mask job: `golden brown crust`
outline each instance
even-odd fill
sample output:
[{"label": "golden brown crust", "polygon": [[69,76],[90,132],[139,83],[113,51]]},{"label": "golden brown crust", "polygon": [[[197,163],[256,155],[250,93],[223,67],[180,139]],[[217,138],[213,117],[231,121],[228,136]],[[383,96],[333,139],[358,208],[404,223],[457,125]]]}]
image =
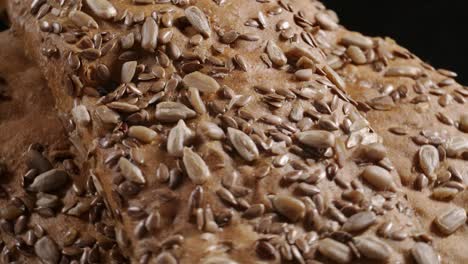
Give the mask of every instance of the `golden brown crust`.
[{"label": "golden brown crust", "polygon": [[[70,136],[81,151],[84,166],[89,167],[122,229],[117,239],[134,259],[152,258],[155,262],[177,258],[182,263],[197,261],[212,263],[219,257],[240,263],[251,262],[261,258],[276,262],[291,260],[334,260],[338,262],[365,262],[372,255],[364,242],[381,249],[378,258],[392,262],[408,262],[424,248],[414,242],[426,238],[414,232],[422,229],[409,204],[397,173],[408,183],[413,174],[404,171],[392,151],[382,160],[379,134],[373,133],[342,90],[346,90],[354,100],[362,101],[332,68],[339,69],[343,48],[336,46],[335,41],[382,53],[370,38],[343,37],[335,15],[318,2],[198,1],[191,3],[135,5],[119,1],[89,0],[80,5],[59,7],[51,3],[31,7],[29,1],[9,2],[16,29],[22,33],[29,50],[41,66],[52,90],[59,110],[66,115],[73,111],[75,129]],[[141,128],[129,133],[128,127],[145,125],[158,133],[154,141],[147,145],[142,138],[152,137]],[[361,234],[363,229],[369,237],[381,232],[379,243],[352,239],[349,235]],[[387,74],[419,76],[421,70],[396,69]],[[348,52],[356,63],[366,63],[358,48]],[[393,223],[391,230],[375,231],[387,220]],[[199,71],[204,75],[183,81],[188,74]],[[153,51],[156,28],[159,32],[156,55]],[[162,224],[153,230],[153,224],[159,215]],[[96,9],[99,3],[112,4],[106,9]],[[207,121],[217,124],[207,128],[201,124]],[[342,72],[349,84],[350,73]],[[54,34],[52,22],[59,23]],[[253,219],[244,214],[253,210]],[[135,210],[144,214],[135,217]],[[201,188],[205,199],[199,198]],[[121,234],[129,238],[128,244]]]}]

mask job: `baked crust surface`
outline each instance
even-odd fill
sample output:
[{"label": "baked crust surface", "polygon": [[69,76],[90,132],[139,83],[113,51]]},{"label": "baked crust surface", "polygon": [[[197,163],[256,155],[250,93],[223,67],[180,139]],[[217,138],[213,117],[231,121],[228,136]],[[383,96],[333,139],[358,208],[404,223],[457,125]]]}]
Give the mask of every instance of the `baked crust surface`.
[{"label": "baked crust surface", "polygon": [[[447,211],[446,203],[430,202],[426,196],[451,180],[439,183],[436,176],[447,170],[449,165],[466,168],[466,133],[462,134],[464,102],[468,90],[449,79],[452,73],[444,71],[438,73],[389,40],[373,39],[352,33],[339,26],[336,15],[318,2],[206,1],[167,3],[136,4],[122,1],[88,0],[60,4],[50,1],[9,1],[14,27],[23,37],[30,53],[39,64],[52,91],[59,112],[67,116],[75,128],[69,135],[79,152],[83,167],[88,169],[118,223],[117,242],[135,260],[170,261],[216,263],[221,260],[243,263],[264,259],[276,262],[293,261],[333,260],[337,262],[367,262],[371,258],[396,262],[408,262],[423,255],[435,262],[439,262],[429,243],[433,236],[435,248],[447,261],[463,259],[462,252],[450,252],[444,241],[454,243],[466,228],[464,223],[454,235],[444,238],[428,229],[436,215],[423,210],[426,204],[436,204],[441,211]],[[408,136],[396,137],[394,133],[415,136],[430,125],[424,121],[436,122],[433,115],[443,110],[454,121],[445,142],[429,141],[420,158],[415,156],[422,147],[410,142]],[[423,192],[412,191],[412,185],[422,171],[430,184],[423,186]],[[464,184],[449,183],[459,192],[452,203],[463,208]],[[441,91],[452,94],[443,109],[433,101],[444,96]],[[415,162],[422,159],[424,169]],[[367,112],[365,119],[358,110]],[[393,134],[388,133],[389,124],[393,129]],[[423,133],[435,140],[433,134]]]}]

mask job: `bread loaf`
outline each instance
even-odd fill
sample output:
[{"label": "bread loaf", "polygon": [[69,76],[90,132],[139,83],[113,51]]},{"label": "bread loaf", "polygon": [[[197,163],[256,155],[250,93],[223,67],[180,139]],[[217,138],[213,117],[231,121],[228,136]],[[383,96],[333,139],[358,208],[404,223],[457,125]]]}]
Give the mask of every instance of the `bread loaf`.
[{"label": "bread loaf", "polygon": [[[439,263],[438,254],[430,244],[429,216],[423,214],[421,204],[427,204],[426,198],[406,187],[414,182],[419,173],[436,174],[448,167],[448,159],[439,160],[444,150],[459,167],[467,164],[459,159],[467,155],[459,148],[452,153],[453,145],[430,142],[440,148],[415,146],[401,149],[387,132],[391,117],[399,119],[404,111],[418,111],[426,103],[424,118],[434,117],[425,93],[419,97],[399,87],[400,83],[410,86],[415,79],[443,78],[393,42],[359,36],[340,27],[335,14],[316,1],[172,1],[132,1],[87,0],[82,2],[10,1],[9,6],[15,28],[24,38],[28,50],[39,64],[53,93],[59,112],[67,116],[74,128],[69,137],[78,149],[83,168],[88,168],[96,188],[103,196],[116,221],[118,244],[135,263],[250,263],[259,261],[313,263],[317,261],[344,263],[391,262]],[[464,225],[462,210],[442,214],[436,222],[446,234]],[[457,93],[456,100],[461,102],[466,95],[464,86],[438,90]],[[454,144],[463,148],[466,138],[453,125],[449,130],[462,138]],[[415,151],[422,153],[423,166],[414,165]],[[453,115],[461,115],[464,105],[453,103]],[[403,134],[409,127],[394,125],[392,133]],[[458,261],[463,256],[445,252],[443,258]],[[437,249],[449,250],[438,236],[434,241]],[[371,89],[388,81],[394,88]],[[423,129],[410,127],[414,136]],[[465,189],[452,182],[453,190]],[[391,96],[374,99],[378,93]],[[357,110],[367,112],[368,120]],[[372,87],[362,91],[367,82]],[[424,186],[425,192],[436,190]],[[445,204],[437,204],[445,210]]]}]

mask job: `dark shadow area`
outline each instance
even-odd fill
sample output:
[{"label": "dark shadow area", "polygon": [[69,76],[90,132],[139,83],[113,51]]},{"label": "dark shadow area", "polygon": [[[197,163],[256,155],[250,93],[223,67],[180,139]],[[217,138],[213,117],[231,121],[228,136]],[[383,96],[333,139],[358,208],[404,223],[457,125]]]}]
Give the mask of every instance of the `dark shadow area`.
[{"label": "dark shadow area", "polygon": [[337,12],[343,25],[351,30],[358,31],[371,36],[389,36],[394,39],[401,45],[407,48],[422,59],[437,68],[444,68],[452,70],[459,74],[457,80],[463,84],[468,84],[468,15],[467,11],[468,2],[460,0],[437,1],[433,0],[394,0],[390,1],[364,0],[323,0],[327,7]]},{"label": "dark shadow area", "polygon": [[4,31],[8,29],[9,29],[10,25],[9,20],[7,14],[5,10],[0,10],[0,32]]},{"label": "dark shadow area", "polygon": [[[7,83],[5,79],[1,77],[0,78],[0,104],[2,100],[6,100],[11,98],[10,97],[7,92]],[[0,172],[1,170],[1,163],[0,165]]]}]

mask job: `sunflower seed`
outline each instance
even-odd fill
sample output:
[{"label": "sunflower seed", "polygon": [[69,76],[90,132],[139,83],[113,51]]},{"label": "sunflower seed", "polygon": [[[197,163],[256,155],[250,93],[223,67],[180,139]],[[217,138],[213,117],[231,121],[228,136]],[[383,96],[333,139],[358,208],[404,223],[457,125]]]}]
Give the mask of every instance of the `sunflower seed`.
[{"label": "sunflower seed", "polygon": [[168,153],[172,156],[178,157],[182,157],[183,155],[183,151],[185,144],[186,141],[190,139],[193,135],[193,132],[188,128],[183,120],[179,120],[179,121],[175,127],[173,127],[169,133],[167,141],[167,149]]},{"label": "sunflower seed", "polygon": [[380,191],[384,191],[386,190],[393,191],[393,193],[397,189],[392,176],[388,171],[378,166],[367,166],[361,174],[363,178],[375,188]]},{"label": "sunflower seed", "polygon": [[432,191],[431,197],[437,200],[450,200],[454,198],[459,192],[459,190],[455,188],[445,187],[436,187],[438,188],[434,188]]},{"label": "sunflower seed", "polygon": [[259,119],[262,121],[268,124],[275,125],[280,125],[282,122],[283,121],[281,117],[276,115],[270,114],[265,114]]},{"label": "sunflower seed", "polygon": [[351,32],[344,35],[341,40],[341,44],[346,45],[344,46],[349,46],[353,45],[363,49],[369,49],[373,47],[374,45],[373,41],[369,38],[353,32]]},{"label": "sunflower seed", "polygon": [[210,37],[211,33],[211,31],[209,23],[207,18],[204,12],[197,7],[195,6],[191,6],[186,9],[185,10],[185,15],[192,26],[200,33],[206,38]]},{"label": "sunflower seed", "polygon": [[346,87],[346,84],[339,74],[330,67],[331,66],[326,65],[323,67],[323,71],[324,71],[326,75],[335,86],[341,90],[344,91]]},{"label": "sunflower seed", "polygon": [[177,260],[171,253],[167,252],[162,252],[155,258],[154,263],[157,264],[177,264],[178,262]]},{"label": "sunflower seed", "polygon": [[35,224],[37,225],[34,225],[33,230],[36,237],[40,238],[44,236],[45,232],[44,228],[39,224]]},{"label": "sunflower seed", "polygon": [[459,125],[459,129],[463,132],[468,133],[468,114],[462,114],[460,118]]},{"label": "sunflower seed", "polygon": [[219,126],[214,123],[205,121],[206,122],[202,122],[198,127],[201,134],[206,136],[212,139],[219,140],[224,138],[225,137],[225,133],[224,132]]},{"label": "sunflower seed", "polygon": [[438,264],[440,263],[438,255],[431,246],[425,243],[421,242],[417,242],[413,247],[411,250],[411,253],[414,259],[417,264]]},{"label": "sunflower seed", "polygon": [[25,160],[26,164],[29,169],[34,169],[39,173],[43,173],[52,169],[53,167],[49,160],[48,160],[38,151],[34,149],[30,149],[29,151],[25,153]]},{"label": "sunflower seed", "polygon": [[30,190],[36,192],[49,192],[57,190],[64,186],[68,182],[69,177],[66,171],[58,169],[53,169],[39,175],[35,178],[33,182],[28,188]]},{"label": "sunflower seed", "polygon": [[30,10],[31,14],[36,15],[41,7],[48,1],[44,0],[33,0],[30,6]]},{"label": "sunflower seed", "polygon": [[89,211],[91,207],[90,202],[82,202],[80,201],[66,212],[69,215],[76,216],[78,217]]},{"label": "sunflower seed", "polygon": [[413,104],[417,104],[422,103],[429,102],[429,96],[425,94],[420,94],[422,95],[415,96],[410,102]]},{"label": "sunflower seed", "polygon": [[454,99],[454,97],[452,95],[448,94],[443,94],[438,100],[439,104],[444,107],[445,107],[452,104],[452,103]]},{"label": "sunflower seed", "polygon": [[439,154],[438,149],[431,145],[425,145],[420,147],[418,154],[419,160],[419,164],[423,172],[429,177],[434,177],[433,174],[438,167],[439,165]]},{"label": "sunflower seed", "polygon": [[160,102],[156,107],[156,119],[163,122],[175,122],[184,119],[192,118],[196,116],[196,112],[184,105],[184,104],[176,102]]},{"label": "sunflower seed", "polygon": [[391,96],[380,96],[373,98],[367,102],[367,104],[376,110],[385,111],[392,109],[395,105],[395,104]]},{"label": "sunflower seed", "polygon": [[183,161],[185,168],[186,172],[188,176],[194,184],[200,185],[206,182],[210,177],[210,172],[208,167],[203,159],[196,153],[189,148],[185,147],[183,150]]},{"label": "sunflower seed", "polygon": [[230,127],[228,129],[228,138],[231,143],[237,151],[241,157],[245,159],[247,161],[252,161],[256,160],[259,156],[259,152],[254,142],[248,135],[241,131]]},{"label": "sunflower seed", "polygon": [[149,215],[148,216],[145,221],[145,226],[147,230],[151,233],[153,233],[157,231],[160,228],[161,224],[161,217],[159,212],[157,210]]},{"label": "sunflower seed", "polygon": [[346,245],[335,240],[329,238],[325,238],[325,239],[319,241],[318,246],[318,250],[321,254],[330,259],[338,263],[350,263],[353,257],[353,254],[350,248]]},{"label": "sunflower seed", "polygon": [[459,228],[463,225],[464,225],[467,219],[466,212],[463,208],[456,208],[445,212],[437,217],[434,221],[436,225],[441,232],[446,235],[449,235],[453,233]]},{"label": "sunflower seed", "polygon": [[104,64],[99,64],[96,69],[96,75],[99,80],[104,81],[108,81],[110,79],[111,75],[109,68]]},{"label": "sunflower seed", "polygon": [[226,202],[226,203],[234,206],[238,204],[234,196],[230,191],[225,188],[222,187],[216,191],[216,193],[222,201]]},{"label": "sunflower seed", "polygon": [[197,89],[202,92],[209,93],[215,93],[220,87],[220,86],[216,80],[209,76],[200,72],[196,71],[197,72],[195,72],[185,75],[182,81],[185,86],[188,87],[192,87]]},{"label": "sunflower seed", "polygon": [[464,137],[460,136],[456,136],[451,138],[446,142],[445,146],[447,154],[450,157],[455,157],[460,155],[465,152],[468,152],[468,139]]},{"label": "sunflower seed", "polygon": [[158,29],[159,31],[158,25],[155,20],[151,17],[147,17],[142,27],[141,32],[141,45],[143,49],[150,52],[154,52],[157,46],[158,34]]},{"label": "sunflower seed", "polygon": [[103,122],[107,124],[117,124],[120,120],[120,115],[115,112],[106,106],[105,105],[101,105],[101,106],[96,107],[95,113],[99,119]]},{"label": "sunflower seed", "polygon": [[0,209],[0,219],[13,220],[20,216],[23,212],[21,209],[16,206],[12,204],[8,204],[4,206],[3,205]]},{"label": "sunflower seed", "polygon": [[[85,59],[92,61],[95,60],[101,56],[101,51],[97,49],[93,48],[89,48],[87,49],[83,49],[85,50],[81,51],[80,56]],[[81,87],[82,85],[78,78],[76,80],[75,78],[75,87]],[[80,82],[77,85],[76,83]]]},{"label": "sunflower seed", "polygon": [[333,133],[327,131],[317,130],[310,130],[312,131],[299,132],[296,134],[296,138],[302,143],[310,147],[320,149],[327,148],[335,146],[335,137]]},{"label": "sunflower seed", "polygon": [[243,72],[248,72],[249,70],[249,65],[246,60],[242,55],[238,54],[236,54],[233,58],[233,60],[240,70],[245,71]]},{"label": "sunflower seed", "polygon": [[259,258],[263,259],[267,259],[272,260],[277,258],[278,257],[278,253],[276,249],[272,244],[267,241],[259,240],[261,241],[257,241],[255,248],[255,250]]},{"label": "sunflower seed", "polygon": [[77,230],[74,228],[70,228],[72,229],[68,229],[66,233],[64,235],[62,239],[63,239],[63,245],[65,246],[69,246],[73,244],[77,239],[79,234]]},{"label": "sunflower seed", "polygon": [[412,66],[396,66],[388,68],[384,75],[387,77],[406,77],[415,78],[421,75],[422,74],[422,70],[420,68]]},{"label": "sunflower seed", "polygon": [[270,60],[277,66],[282,66],[286,64],[287,63],[287,59],[284,53],[281,49],[282,48],[278,47],[276,43],[270,40],[269,40],[266,47],[266,52],[268,55]]},{"label": "sunflower seed", "polygon": [[308,81],[312,78],[313,74],[313,70],[311,69],[303,69],[296,71],[295,74],[296,79],[300,81]]},{"label": "sunflower seed", "polygon": [[302,120],[303,120],[304,114],[304,108],[303,104],[299,101],[295,101],[293,105],[289,117],[294,121],[298,122]]},{"label": "sunflower seed", "polygon": [[277,30],[280,31],[289,29],[291,27],[290,24],[287,20],[282,19],[278,21],[276,25]]},{"label": "sunflower seed", "polygon": [[86,0],[86,2],[88,6],[94,14],[103,19],[109,19],[113,18],[117,15],[117,11],[115,8],[109,1],[105,0]]},{"label": "sunflower seed", "polygon": [[236,41],[237,39],[240,35],[241,34],[236,31],[232,30],[225,33],[221,37],[221,42],[225,44],[230,44]]},{"label": "sunflower seed", "polygon": [[461,172],[458,168],[452,165],[449,165],[448,169],[452,176],[454,180],[459,182],[463,183],[465,182],[464,177]]},{"label": "sunflower seed", "polygon": [[420,173],[417,177],[414,183],[414,188],[417,190],[422,190],[428,186],[429,181],[427,177],[422,173]]},{"label": "sunflower seed", "polygon": [[335,22],[333,18],[329,16],[326,12],[320,12],[315,15],[315,18],[317,22],[323,29],[332,31],[338,29],[339,25]]},{"label": "sunflower seed", "polygon": [[76,124],[83,126],[87,126],[91,121],[91,118],[87,109],[86,106],[82,105],[78,105],[74,107],[71,112],[74,120]]},{"label": "sunflower seed", "polygon": [[388,129],[388,130],[394,134],[399,135],[407,135],[408,133],[407,129],[403,127],[392,127]]},{"label": "sunflower seed", "polygon": [[272,202],[272,203],[274,207],[278,212],[280,214],[288,219],[293,222],[295,222],[303,218],[305,214],[305,206],[303,202],[297,199],[290,196],[284,195],[280,195],[273,197]]},{"label": "sunflower seed", "polygon": [[356,247],[362,255],[369,259],[381,261],[386,261],[391,257],[391,252],[389,246],[385,243],[379,239],[375,237],[361,237],[356,237],[352,239]]},{"label": "sunflower seed", "polygon": [[[182,52],[177,44],[173,41],[172,41],[168,43],[166,50],[167,55],[173,60],[177,60],[181,57],[182,53]],[[195,65],[195,69],[194,70],[196,70],[200,68],[201,68],[198,63],[192,65]],[[192,70],[185,70],[183,69],[184,72],[189,72],[194,71]],[[187,64],[185,65],[189,65],[191,64]]]},{"label": "sunflower seed", "polygon": [[316,69],[316,63],[309,58],[302,56],[302,58],[301,56],[297,62],[296,61],[296,66],[299,68],[307,69],[311,69],[314,73]]},{"label": "sunflower seed", "polygon": [[37,240],[36,234],[35,236],[33,229],[32,231],[31,229],[27,231],[25,235],[25,243],[29,246],[33,246]]},{"label": "sunflower seed", "polygon": [[34,247],[34,251],[39,258],[45,263],[58,263],[60,258],[60,253],[57,244],[51,239],[47,236],[44,236],[35,243]]},{"label": "sunflower seed", "polygon": [[453,99],[454,100],[458,103],[461,104],[465,104],[466,100],[461,94],[455,93],[450,94],[452,95]]},{"label": "sunflower seed", "polygon": [[70,52],[68,57],[67,60],[68,64],[72,70],[76,71],[77,70],[81,67],[81,62],[78,56],[75,54],[71,52]]},{"label": "sunflower seed", "polygon": [[161,163],[156,171],[156,178],[159,182],[163,183],[168,181],[170,176],[169,168],[163,163]]},{"label": "sunflower seed", "polygon": [[[172,40],[174,33],[170,28],[165,28],[160,30],[159,29],[158,40],[161,44],[167,44]],[[199,35],[198,35],[198,36],[202,37]]]},{"label": "sunflower seed", "polygon": [[301,183],[297,186],[296,190],[300,191],[299,192],[309,196],[313,196],[316,194],[320,193],[320,188],[317,187],[317,186],[305,183]]},{"label": "sunflower seed", "polygon": [[352,61],[356,64],[365,64],[367,61],[367,59],[364,53],[359,47],[351,45],[352,46],[349,46],[346,52],[346,53]]},{"label": "sunflower seed", "polygon": [[28,223],[28,219],[27,216],[23,215],[22,215],[20,216],[19,216],[15,223],[14,228],[14,233],[16,234],[20,234],[24,232],[26,228]]},{"label": "sunflower seed", "polygon": [[455,121],[447,115],[446,114],[442,112],[439,112],[435,115],[439,121],[444,124],[449,126],[453,126],[455,123]]},{"label": "sunflower seed", "polygon": [[133,164],[127,159],[123,157],[122,156],[119,160],[118,164],[121,172],[123,176],[129,180],[138,183],[143,184],[147,181],[146,180],[142,172],[137,166]]},{"label": "sunflower seed", "polygon": [[131,137],[133,137],[145,143],[150,143],[156,138],[157,134],[154,130],[151,129],[144,126],[133,126],[129,128],[128,135]]},{"label": "sunflower seed", "polygon": [[124,83],[130,83],[132,80],[135,74],[137,66],[137,61],[127,61],[129,62],[125,62],[122,66],[121,75],[121,82]]},{"label": "sunflower seed", "polygon": [[128,34],[121,37],[120,38],[120,44],[121,48],[125,50],[129,49],[133,47],[135,42],[135,34],[132,32]]},{"label": "sunflower seed", "polygon": [[135,112],[139,110],[139,107],[135,105],[129,103],[123,102],[112,102],[108,104],[107,103],[107,107],[117,110],[122,112],[129,113]]},{"label": "sunflower seed", "polygon": [[366,161],[375,162],[377,162],[385,158],[387,154],[387,150],[386,149],[382,144],[378,143],[371,143],[373,144],[365,145],[361,145],[359,152],[359,157]]},{"label": "sunflower seed", "polygon": [[96,21],[90,16],[83,12],[79,11],[71,11],[69,15],[70,20],[77,26],[81,28],[82,27],[86,27],[91,28],[98,29],[99,27]]},{"label": "sunflower seed", "polygon": [[36,202],[36,206],[39,207],[48,207],[53,208],[59,205],[59,199],[56,195],[52,195],[43,193],[38,193]]},{"label": "sunflower seed", "polygon": [[206,113],[206,108],[204,103],[201,97],[198,89],[191,87],[189,87],[188,92],[188,96],[187,96],[191,104],[197,113],[201,114]]},{"label": "sunflower seed", "polygon": [[265,211],[265,205],[263,204],[255,204],[253,205],[252,205],[243,213],[243,217],[250,219],[253,218],[259,217],[263,215]]},{"label": "sunflower seed", "polygon": [[374,213],[370,211],[365,211],[353,215],[349,218],[347,220],[344,224],[342,228],[344,231],[349,232],[354,232],[361,231],[367,228],[375,223],[377,219],[375,213]]},{"label": "sunflower seed", "polygon": [[[347,220],[346,216],[337,208],[336,207],[336,206],[332,204],[328,206],[327,213],[329,216],[330,214],[330,218],[336,221],[341,224],[345,223]],[[336,178],[335,179],[336,181]]]}]

